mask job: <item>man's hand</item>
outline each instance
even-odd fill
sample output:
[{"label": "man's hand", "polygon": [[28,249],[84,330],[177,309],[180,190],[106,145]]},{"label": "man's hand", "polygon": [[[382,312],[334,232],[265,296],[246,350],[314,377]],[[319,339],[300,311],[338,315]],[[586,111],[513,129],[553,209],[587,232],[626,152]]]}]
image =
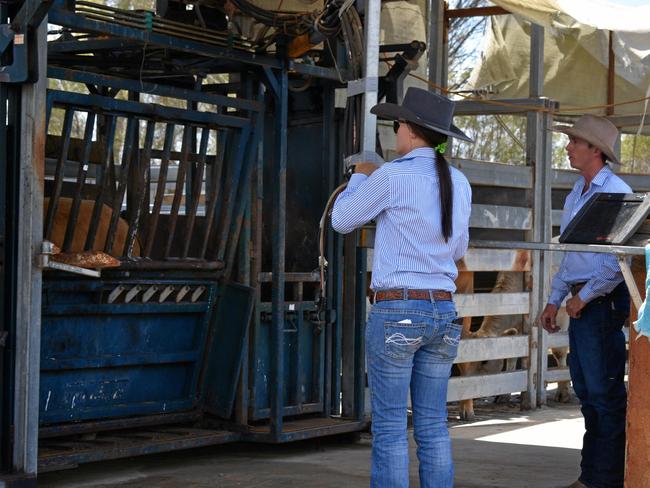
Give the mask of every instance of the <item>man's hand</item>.
[{"label": "man's hand", "polygon": [[542,326],[547,332],[552,333],[558,332],[560,329],[556,324],[556,317],[558,312],[558,308],[556,305],[548,303],[540,317],[540,321]]},{"label": "man's hand", "polygon": [[566,310],[568,315],[572,318],[576,319],[580,317],[582,309],[586,306],[586,302],[583,301],[577,293],[576,295],[569,299],[566,304]]},{"label": "man's hand", "polygon": [[364,175],[369,176],[375,171],[375,170],[379,168],[379,166],[373,163],[367,162],[360,162],[362,163],[357,163],[353,166],[355,166],[354,173],[366,174]]}]

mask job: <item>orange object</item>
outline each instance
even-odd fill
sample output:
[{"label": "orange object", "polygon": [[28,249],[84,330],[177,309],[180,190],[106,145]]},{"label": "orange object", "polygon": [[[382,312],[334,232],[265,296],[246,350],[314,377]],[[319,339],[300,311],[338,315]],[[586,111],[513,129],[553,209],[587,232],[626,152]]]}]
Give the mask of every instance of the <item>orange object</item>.
[{"label": "orange object", "polygon": [[288,55],[292,58],[296,58],[301,56],[307,52],[315,46],[310,40],[309,34],[304,34],[293,39],[288,45]]}]

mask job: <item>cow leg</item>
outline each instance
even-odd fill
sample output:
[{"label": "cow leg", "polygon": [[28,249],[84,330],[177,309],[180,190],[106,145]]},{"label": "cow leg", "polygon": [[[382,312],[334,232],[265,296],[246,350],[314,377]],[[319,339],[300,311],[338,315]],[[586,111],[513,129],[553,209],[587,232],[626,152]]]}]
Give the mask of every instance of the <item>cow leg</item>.
[{"label": "cow leg", "polygon": [[[558,383],[558,387],[555,396],[554,401],[562,403],[567,403],[571,401],[570,385],[570,381],[563,381]],[[567,364],[568,348],[564,347],[565,348],[560,348],[552,349],[552,354],[557,363],[558,367],[566,368]]]}]

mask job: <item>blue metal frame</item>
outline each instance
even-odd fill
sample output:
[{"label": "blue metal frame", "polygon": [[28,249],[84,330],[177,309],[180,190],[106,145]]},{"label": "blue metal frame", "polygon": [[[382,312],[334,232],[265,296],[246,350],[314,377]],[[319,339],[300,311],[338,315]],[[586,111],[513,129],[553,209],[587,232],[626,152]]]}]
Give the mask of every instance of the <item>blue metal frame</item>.
[{"label": "blue metal frame", "polygon": [[[128,279],[88,282],[75,281],[74,292],[60,282],[49,280],[44,283],[44,299],[42,336],[40,420],[41,424],[174,412],[191,409],[198,405],[199,375],[204,356],[204,346],[211,315],[218,293],[215,282],[193,278],[185,280],[156,278],[152,279]],[[118,285],[134,286],[136,284],[161,286],[186,284],[207,287],[202,300],[196,303],[104,303],[102,298]]]},{"label": "blue metal frame", "polygon": [[[214,213],[208,219],[217,241],[214,257],[225,261],[225,272],[131,270],[111,273],[103,281],[50,275],[45,282],[42,375],[42,422],[49,423],[48,432],[64,435],[70,420],[80,420],[90,429],[115,428],[125,416],[138,415],[143,424],[165,422],[163,412],[205,411],[235,423],[230,426],[245,433],[224,436],[219,439],[282,442],[363,429],[363,303],[355,309],[353,371],[341,371],[343,252],[342,239],[330,233],[327,244],[330,260],[328,310],[323,316],[310,299],[287,302],[284,289],[288,282],[286,264],[287,239],[287,169],[290,95],[289,76],[292,72],[320,79],[325,91],[322,137],[327,141],[322,165],[314,168],[322,177],[323,192],[333,189],[339,177],[334,89],[349,71],[327,68],[288,59],[282,52],[274,57],[180,38],[116,24],[91,20],[66,9],[60,0],[50,14],[49,22],[80,32],[101,34],[107,39],[53,42],[51,54],[82,53],[96,48],[127,49],[140,46],[163,47],[175,55],[192,56],[208,67],[239,73],[239,82],[213,87],[222,94],[200,92],[200,84],[193,89],[133,79],[51,65],[47,76],[88,85],[90,95],[52,90],[47,93],[46,115],[49,121],[54,106],[67,109],[65,134],[71,131],[73,110],[108,118],[106,129],[111,141],[117,117],[127,118],[132,129],[143,119],[147,121],[147,142],[152,140],[154,123],[164,120],[190,130],[181,154],[195,153],[196,127],[222,128],[219,139],[224,170],[213,175],[216,180],[227,182],[215,199]],[[274,150],[273,166],[265,204],[273,209],[272,302],[260,304],[257,269],[250,261],[261,262],[262,246],[251,247],[252,226],[260,226],[259,204],[264,195],[262,176],[264,160],[259,148],[264,142]],[[105,303],[100,300],[108,285],[182,284],[190,282],[209,288],[204,303]],[[236,277],[245,284],[258,284],[253,334],[249,333],[243,298],[237,307],[226,297],[222,276]],[[256,403],[256,366],[249,363],[260,340],[268,341],[271,384],[268,401]],[[354,417],[344,420],[331,417],[340,413],[341,374],[354,377]],[[128,178],[141,174],[144,162],[151,158],[151,148],[134,148],[139,136],[135,130],[128,131],[135,144],[127,144],[135,159]],[[187,109],[139,103],[139,92],[187,100]],[[120,389],[118,370],[138,386],[116,403],[105,395],[109,383]],[[356,297],[362,300],[365,290],[365,250],[355,256],[357,266]],[[187,190],[186,207],[194,207],[193,178],[202,173],[190,166],[184,186]],[[273,137],[265,140],[264,121],[266,105],[271,101],[274,108]],[[74,394],[86,381],[94,402],[81,408]],[[224,363],[211,362],[224,342],[233,347],[233,356]],[[87,123],[83,144],[86,149],[85,164],[92,149],[91,122]],[[269,419],[268,429],[252,426],[247,419],[252,412],[253,420]],[[57,156],[61,175],[67,160],[67,146]],[[219,107],[213,113],[196,110],[199,102]],[[111,150],[101,156],[105,171],[110,169]],[[70,396],[60,401],[47,394],[53,389]],[[107,454],[83,454],[79,462],[97,459]],[[231,381],[210,384],[210,380],[227,373]],[[129,100],[114,99],[119,90],[128,90]],[[118,205],[127,180],[122,178],[116,201]],[[146,333],[154,342],[135,347]],[[300,426],[286,417],[299,415],[305,422]],[[101,329],[108,323],[114,336],[102,335]],[[224,322],[234,322],[236,328],[218,329]],[[254,192],[250,182],[255,169],[258,177]],[[239,87],[238,97],[230,97],[232,86]],[[150,344],[164,349],[144,352]],[[183,440],[178,446],[201,445]],[[270,326],[262,323],[261,316],[269,317]],[[7,93],[0,83],[0,99]],[[137,230],[130,228],[128,233],[135,237]],[[189,335],[174,339],[181,331]],[[128,153],[122,161],[131,164]],[[178,419],[178,412],[166,418]]]}]

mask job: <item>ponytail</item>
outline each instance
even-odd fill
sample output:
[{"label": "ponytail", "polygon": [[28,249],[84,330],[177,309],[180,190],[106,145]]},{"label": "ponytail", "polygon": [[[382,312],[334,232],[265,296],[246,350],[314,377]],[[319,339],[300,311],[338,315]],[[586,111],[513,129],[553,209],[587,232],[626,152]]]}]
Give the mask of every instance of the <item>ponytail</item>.
[{"label": "ponytail", "polygon": [[426,128],[412,124],[409,124],[410,129],[418,136],[426,142],[428,146],[434,149],[439,183],[439,191],[441,214],[441,223],[442,233],[446,243],[453,234],[453,188],[449,164],[443,154],[436,149],[447,142],[447,136]]}]

